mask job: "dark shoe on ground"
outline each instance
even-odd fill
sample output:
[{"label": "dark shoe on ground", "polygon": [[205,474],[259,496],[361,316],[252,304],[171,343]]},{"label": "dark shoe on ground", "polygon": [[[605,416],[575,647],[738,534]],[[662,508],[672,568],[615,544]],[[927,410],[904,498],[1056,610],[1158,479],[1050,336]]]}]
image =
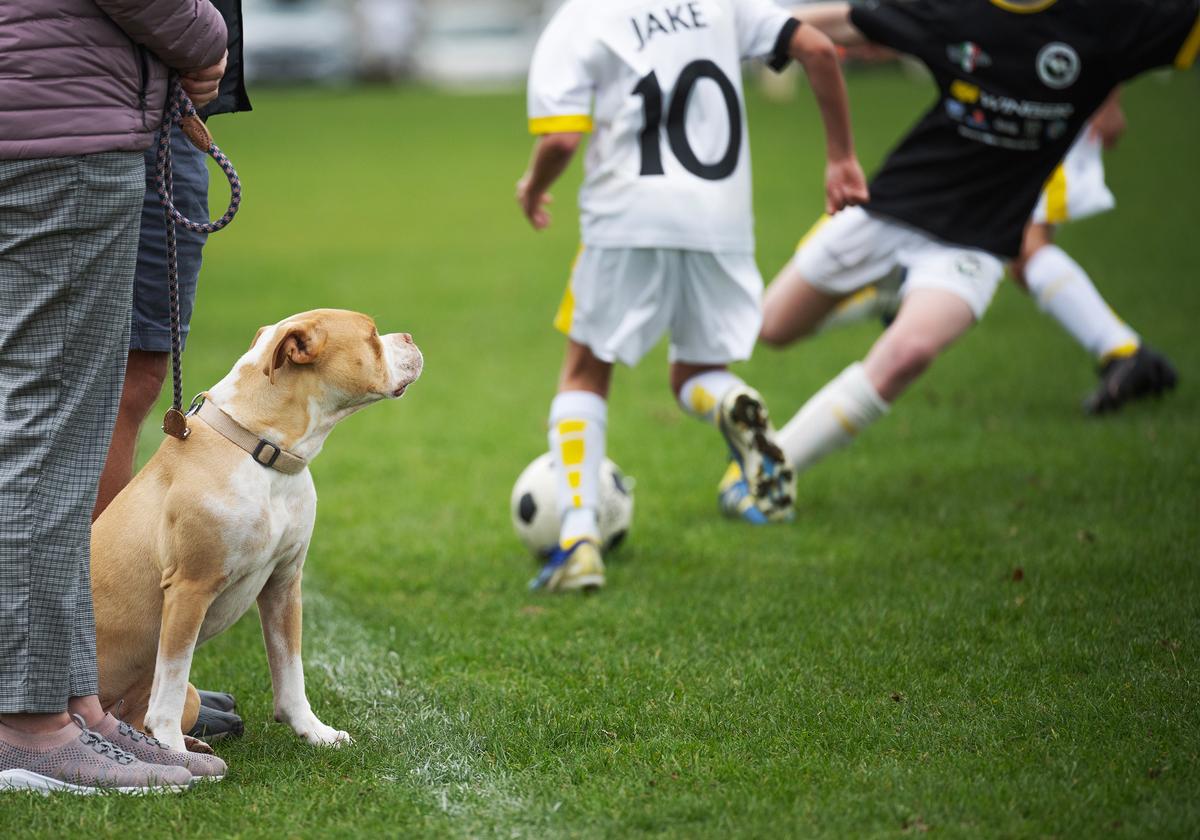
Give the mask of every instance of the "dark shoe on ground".
[{"label": "dark shoe on ground", "polygon": [[109,714],[94,728],[96,732],[110,742],[145,763],[185,768],[196,780],[217,781],[223,779],[227,771],[226,763],[215,755],[196,752],[174,750],[152,737]]},{"label": "dark shoe on ground", "polygon": [[196,723],[186,735],[209,742],[219,741],[224,739],[240,737],[244,731],[244,723],[240,716],[231,712],[226,712],[201,705]]},{"label": "dark shoe on ground", "polygon": [[205,707],[223,712],[236,712],[236,701],[233,695],[225,692],[217,692],[198,690],[201,705]]},{"label": "dark shoe on ground", "polygon": [[1115,412],[1127,403],[1150,396],[1158,397],[1177,386],[1178,375],[1168,358],[1143,344],[1133,354],[1110,360],[1104,364],[1100,372],[1100,383],[1096,390],[1083,401],[1086,414],[1097,415]]},{"label": "dark shoe on ground", "polygon": [[42,793],[63,792],[85,795],[109,792],[134,793],[184,792],[192,785],[193,775],[184,767],[147,764],[84,726],[81,718],[73,716],[75,721],[57,732],[46,734],[28,734],[0,724],[0,791],[19,790]]}]

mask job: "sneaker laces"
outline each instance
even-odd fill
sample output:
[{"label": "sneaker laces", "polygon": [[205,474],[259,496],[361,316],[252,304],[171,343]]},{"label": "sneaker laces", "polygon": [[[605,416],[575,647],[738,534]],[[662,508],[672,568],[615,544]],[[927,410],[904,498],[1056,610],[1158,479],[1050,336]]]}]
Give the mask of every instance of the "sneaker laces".
[{"label": "sneaker laces", "polygon": [[171,750],[168,746],[159,740],[136,728],[121,719],[120,714],[124,704],[124,698],[120,698],[111,713],[117,720],[118,726],[118,731],[124,736],[128,737],[135,742],[144,740],[150,746],[156,746],[163,750]]},{"label": "sneaker laces", "polygon": [[123,765],[127,765],[136,761],[136,757],[131,753],[127,752],[104,738],[98,733],[87,728],[84,720],[80,715],[72,714],[72,719],[82,731],[79,741],[99,754],[108,757]]}]

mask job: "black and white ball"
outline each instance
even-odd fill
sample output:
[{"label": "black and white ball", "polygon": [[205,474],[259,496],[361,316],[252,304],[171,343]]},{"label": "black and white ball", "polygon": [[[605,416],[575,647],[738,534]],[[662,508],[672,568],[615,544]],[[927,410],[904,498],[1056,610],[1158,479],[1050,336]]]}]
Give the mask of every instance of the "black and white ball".
[{"label": "black and white ball", "polygon": [[[540,456],[530,463],[517,479],[512,492],[510,510],[514,528],[518,536],[531,553],[539,557],[546,557],[557,547],[562,519],[557,510],[556,480],[556,466],[551,452]],[[633,484],[611,460],[605,459],[601,467],[599,504],[597,515],[603,551],[607,553],[618,546],[624,539],[631,525],[633,512]]]}]

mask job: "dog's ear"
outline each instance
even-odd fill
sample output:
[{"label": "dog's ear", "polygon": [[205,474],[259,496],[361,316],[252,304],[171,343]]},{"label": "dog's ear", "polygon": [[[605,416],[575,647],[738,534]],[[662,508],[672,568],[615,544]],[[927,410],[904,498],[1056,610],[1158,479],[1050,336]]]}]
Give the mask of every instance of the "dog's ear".
[{"label": "dog's ear", "polygon": [[271,384],[275,382],[275,371],[282,367],[287,360],[295,364],[312,364],[322,351],[327,339],[326,331],[316,322],[311,320],[290,323],[283,327],[263,373],[269,377]]},{"label": "dog's ear", "polygon": [[249,349],[252,349],[255,345],[264,332],[269,328],[269,325],[259,328],[253,338]]}]

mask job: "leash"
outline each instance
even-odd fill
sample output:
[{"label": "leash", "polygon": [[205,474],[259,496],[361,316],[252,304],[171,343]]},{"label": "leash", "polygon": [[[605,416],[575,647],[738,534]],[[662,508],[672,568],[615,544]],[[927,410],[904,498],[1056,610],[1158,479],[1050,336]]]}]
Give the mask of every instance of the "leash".
[{"label": "leash", "polygon": [[[218,146],[176,77],[171,77],[169,96],[158,132],[157,145],[156,180],[157,191],[163,208],[166,232],[168,284],[170,311],[173,394],[172,407],[165,413],[162,429],[167,434],[184,441],[190,433],[187,420],[182,410],[181,320],[179,299],[176,224],[197,233],[210,234],[223,229],[232,221],[240,206],[242,195],[241,182],[232,164]],[[213,159],[227,176],[231,191],[229,207],[221,217],[213,221],[197,222],[187,218],[175,207],[173,196],[172,163],[170,143],[172,124],[178,124],[184,134],[195,147]]]}]

